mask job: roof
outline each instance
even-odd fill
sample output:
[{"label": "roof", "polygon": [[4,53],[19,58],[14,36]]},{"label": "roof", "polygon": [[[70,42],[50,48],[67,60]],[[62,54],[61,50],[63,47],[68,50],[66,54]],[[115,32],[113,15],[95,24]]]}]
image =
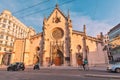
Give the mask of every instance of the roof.
[{"label": "roof", "polygon": [[[103,42],[101,40],[95,37],[89,36],[87,34],[87,39],[96,41]],[[84,32],[73,30],[72,29],[72,33],[75,34],[81,35],[84,36]]]},{"label": "roof", "polygon": [[84,35],[84,32],[75,30],[72,30],[72,33],[75,34],[79,34]]},{"label": "roof", "polygon": [[110,30],[108,33],[109,35],[112,31],[113,32],[118,29],[120,29],[120,23],[111,29]]},{"label": "roof", "polygon": [[56,5],[56,6],[52,12],[47,19],[48,20],[56,9],[58,10],[65,19],[67,19],[67,18],[59,8],[57,4]]},{"label": "roof", "polygon": [[11,12],[9,10],[5,10],[1,13],[4,14],[12,15],[11,14]]},{"label": "roof", "polygon": [[32,39],[42,36],[43,32],[39,33],[38,33],[32,36],[31,35],[31,39]]}]

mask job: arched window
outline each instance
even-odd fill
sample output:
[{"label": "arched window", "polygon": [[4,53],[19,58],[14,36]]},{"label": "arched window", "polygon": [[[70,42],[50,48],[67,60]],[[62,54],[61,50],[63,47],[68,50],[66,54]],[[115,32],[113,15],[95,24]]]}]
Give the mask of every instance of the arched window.
[{"label": "arched window", "polygon": [[78,53],[81,49],[81,45],[77,45],[77,47]]}]

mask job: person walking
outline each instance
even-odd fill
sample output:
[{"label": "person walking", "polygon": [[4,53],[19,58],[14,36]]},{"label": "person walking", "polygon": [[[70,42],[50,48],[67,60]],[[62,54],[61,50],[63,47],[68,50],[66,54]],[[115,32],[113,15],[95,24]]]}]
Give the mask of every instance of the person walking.
[{"label": "person walking", "polygon": [[33,70],[40,70],[40,66],[39,63],[36,63],[33,68]]},{"label": "person walking", "polygon": [[88,67],[88,60],[86,58],[83,62],[83,69],[86,70],[87,70],[86,67]]}]

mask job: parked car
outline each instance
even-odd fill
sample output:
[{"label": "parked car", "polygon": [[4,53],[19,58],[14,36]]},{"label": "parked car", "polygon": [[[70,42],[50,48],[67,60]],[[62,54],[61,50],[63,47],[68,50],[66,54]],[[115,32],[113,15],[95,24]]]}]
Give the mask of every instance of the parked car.
[{"label": "parked car", "polygon": [[107,71],[111,72],[115,72],[120,73],[120,62],[114,62],[110,64],[107,66]]},{"label": "parked car", "polygon": [[15,62],[15,63],[8,65],[7,70],[8,71],[15,71],[24,70],[25,68],[25,66],[23,62]]}]

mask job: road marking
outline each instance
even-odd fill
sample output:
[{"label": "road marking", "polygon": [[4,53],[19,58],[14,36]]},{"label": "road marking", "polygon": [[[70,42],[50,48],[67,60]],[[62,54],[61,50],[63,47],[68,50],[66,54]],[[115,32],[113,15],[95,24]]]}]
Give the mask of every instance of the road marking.
[{"label": "road marking", "polygon": [[105,75],[93,74],[86,74],[83,76],[90,77],[94,77],[105,78],[109,78],[120,79],[120,76],[109,75]]},{"label": "road marking", "polygon": [[50,74],[51,73],[38,73],[41,75],[51,75],[60,76],[64,76],[77,77],[81,77],[81,75],[75,74],[77,75],[69,74],[65,74],[61,73],[63,74],[54,73]]},{"label": "road marking", "polygon": [[[48,75],[53,76],[51,75],[56,76],[62,76],[75,77],[85,77],[83,75],[77,74],[70,74],[58,73],[38,73],[40,72],[36,73],[37,72],[32,73],[24,72],[25,75],[26,74],[35,75],[33,74],[38,75]],[[19,73],[19,74],[23,74],[24,73]]]}]

